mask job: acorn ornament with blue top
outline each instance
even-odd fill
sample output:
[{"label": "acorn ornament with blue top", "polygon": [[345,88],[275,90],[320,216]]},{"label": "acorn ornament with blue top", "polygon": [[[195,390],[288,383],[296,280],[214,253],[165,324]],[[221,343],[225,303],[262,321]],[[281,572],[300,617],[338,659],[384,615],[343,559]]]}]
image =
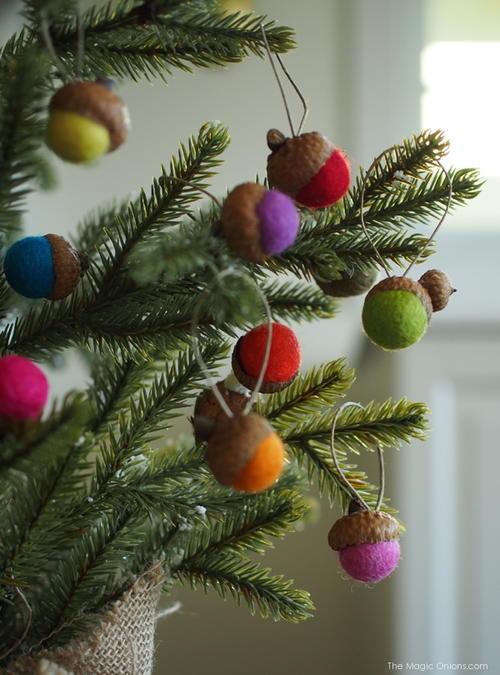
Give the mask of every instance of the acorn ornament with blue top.
[{"label": "acorn ornament with blue top", "polygon": [[48,234],[44,236],[29,236],[15,242],[7,251],[3,264],[5,276],[11,287],[22,296],[29,298],[46,298],[52,300],[60,300],[71,294],[75,289],[89,264],[88,257],[74,248],[70,243],[61,236],[53,234]]}]

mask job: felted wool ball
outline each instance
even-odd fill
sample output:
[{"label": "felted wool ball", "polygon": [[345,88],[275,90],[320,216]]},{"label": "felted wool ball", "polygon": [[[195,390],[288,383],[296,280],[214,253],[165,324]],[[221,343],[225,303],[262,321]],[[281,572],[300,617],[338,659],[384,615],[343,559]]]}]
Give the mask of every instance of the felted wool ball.
[{"label": "felted wool ball", "polygon": [[[296,335],[289,327],[278,323],[272,323],[271,345],[268,363],[260,389],[264,393],[272,393],[283,389],[289,385],[299,372],[302,356],[300,344]],[[234,348],[232,356],[232,365],[235,376],[245,387],[253,390],[256,386],[259,374],[263,363],[268,335],[268,324],[263,324],[256,327],[239,339]]]},{"label": "felted wool ball", "polygon": [[244,183],[233,189],[225,200],[221,213],[221,222],[224,235],[231,249],[243,258],[255,262],[261,262],[270,256],[279,254],[294,243],[299,227],[299,214],[291,198],[285,194],[276,190],[268,190],[264,187],[255,183]]},{"label": "felted wool ball", "polygon": [[239,414],[231,418],[227,417],[219,419],[208,442],[206,458],[211,471],[220,484],[248,493],[261,492],[273,485],[282,473],[285,456],[283,443],[266,419],[252,413],[247,415]]},{"label": "felted wool ball", "polygon": [[58,156],[67,161],[75,163],[84,163],[91,162],[105,154],[114,151],[125,141],[128,132],[129,122],[128,111],[121,98],[112,92],[109,86],[101,82],[72,82],[65,85],[54,94],[49,105],[49,115],[47,129],[47,144]]},{"label": "felted wool ball", "polygon": [[[198,444],[209,439],[218,421],[228,416],[222,408],[211,387],[201,393],[195,401],[194,416],[192,421],[195,435],[195,441]],[[246,393],[229,389],[225,381],[221,381],[216,385],[220,393],[231,411],[236,414],[242,413],[248,402],[250,396],[250,392]]]},{"label": "felted wool ball", "polygon": [[432,269],[423,274],[418,283],[426,289],[431,299],[433,310],[435,312],[442,310],[447,306],[450,296],[457,290],[452,287],[448,278],[444,272],[436,269]]},{"label": "felted wool ball", "polygon": [[381,281],[370,290],[365,299],[362,315],[363,327],[368,337],[376,344],[387,350],[396,350],[405,348],[419,341],[426,331],[432,314],[432,304],[429,294],[418,282],[402,277],[391,277]]},{"label": "felted wool ball", "polygon": [[343,271],[339,279],[329,280],[320,279],[315,277],[316,282],[326,295],[339,298],[356,296],[364,293],[370,289],[376,280],[378,272],[376,268],[371,268],[368,270],[363,270],[358,268],[351,273]]},{"label": "felted wool ball", "polygon": [[331,548],[339,552],[339,560],[345,571],[353,578],[367,583],[377,582],[390,575],[398,565],[400,557],[399,535],[400,529],[397,520],[387,513],[378,511],[361,510],[340,518],[333,526],[329,532],[328,539]]},{"label": "felted wool ball", "polygon": [[41,369],[28,359],[17,355],[9,355],[0,358],[0,427],[1,431],[12,430],[20,422],[36,419],[40,416],[47,400],[49,388],[48,381]]},{"label": "felted wool ball", "polygon": [[268,157],[267,174],[271,186],[291,196],[297,203],[313,208],[327,207],[340,200],[348,192],[350,181],[350,165],[344,153],[338,149],[325,137],[317,132],[309,132],[288,139],[276,129],[271,129],[267,135],[268,145],[272,152]]},{"label": "felted wool ball", "polygon": [[15,291],[28,298],[47,298],[51,300],[59,300],[71,294],[78,284],[82,275],[88,267],[88,260],[87,256],[77,251],[69,242],[59,235],[48,234],[44,236],[31,236],[18,240],[8,249],[3,263],[5,275],[8,282]]}]

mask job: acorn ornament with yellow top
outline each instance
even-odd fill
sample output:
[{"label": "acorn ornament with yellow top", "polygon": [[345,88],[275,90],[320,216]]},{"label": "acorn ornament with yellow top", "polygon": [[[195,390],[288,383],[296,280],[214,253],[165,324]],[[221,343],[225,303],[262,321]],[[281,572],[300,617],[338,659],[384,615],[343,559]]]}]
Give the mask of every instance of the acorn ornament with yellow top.
[{"label": "acorn ornament with yellow top", "polygon": [[50,102],[46,136],[48,146],[63,160],[74,163],[89,163],[117,149],[126,139],[129,127],[129,118],[128,111],[122,99],[113,92],[113,82],[104,77],[94,82],[73,81],[60,88],[52,97]]},{"label": "acorn ornament with yellow top", "polygon": [[441,270],[429,270],[417,281],[401,276],[391,276],[378,283],[370,290],[365,299],[362,315],[362,321],[365,332],[372,342],[386,350],[396,350],[405,348],[414,344],[422,338],[426,331],[433,313],[442,309],[447,305],[450,295],[457,290],[452,287],[447,276]]},{"label": "acorn ornament with yellow top", "polygon": [[34,299],[39,298],[46,298],[52,300],[60,300],[71,294],[75,289],[89,264],[89,259],[84,253],[77,251],[64,237],[54,234],[48,234],[44,236],[28,236],[17,241],[7,250],[3,264],[5,276],[9,284],[16,292],[25,297]]}]

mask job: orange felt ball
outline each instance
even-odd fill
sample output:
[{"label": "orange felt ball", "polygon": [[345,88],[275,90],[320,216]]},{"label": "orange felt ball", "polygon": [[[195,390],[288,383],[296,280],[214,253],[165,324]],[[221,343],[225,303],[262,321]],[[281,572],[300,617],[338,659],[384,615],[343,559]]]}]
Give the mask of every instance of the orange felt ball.
[{"label": "orange felt ball", "polygon": [[206,458],[210,469],[214,476],[221,484],[244,492],[253,493],[261,492],[273,485],[282,473],[285,456],[283,443],[267,420],[253,413],[246,415],[240,413],[230,417],[221,418],[216,422],[214,430],[208,441]]},{"label": "orange felt ball", "polygon": [[251,493],[261,492],[269,487],[278,479],[282,472],[284,460],[284,447],[282,442],[278,435],[273,432],[259,444],[250,460],[243,468],[231,486],[238,490]]}]

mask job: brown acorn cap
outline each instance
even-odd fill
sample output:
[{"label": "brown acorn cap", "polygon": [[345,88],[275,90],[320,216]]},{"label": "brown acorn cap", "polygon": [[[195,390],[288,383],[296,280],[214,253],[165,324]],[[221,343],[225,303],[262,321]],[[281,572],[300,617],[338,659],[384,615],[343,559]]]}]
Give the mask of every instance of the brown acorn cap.
[{"label": "brown acorn cap", "polygon": [[369,290],[377,278],[378,271],[375,267],[365,271],[357,268],[351,277],[345,272],[341,272],[342,276],[338,279],[327,281],[315,277],[316,282],[324,293],[333,297],[350,297],[362,294]]},{"label": "brown acorn cap", "polygon": [[266,419],[252,413],[247,415],[239,414],[231,418],[226,416],[218,421],[208,443],[206,456],[210,469],[215,477],[222,485],[231,486],[253,455],[258,445],[274,431]]},{"label": "brown acorn cap", "polygon": [[[304,187],[308,184],[336,149],[334,145],[325,137],[318,132],[308,132],[292,138],[286,138],[283,143],[278,143],[278,134],[282,134],[276,130],[271,130],[268,135],[268,143],[272,149],[278,147],[268,156],[267,169],[267,174],[271,186],[293,197]],[[269,141],[271,134],[271,144]]]},{"label": "brown acorn cap", "polygon": [[336,521],[330,530],[328,537],[328,542],[332,549],[339,550],[351,546],[366,543],[376,543],[393,540],[399,538],[400,530],[399,524],[395,518],[386,512],[378,511],[373,511],[364,509],[345,516]]},{"label": "brown acorn cap", "polygon": [[78,284],[82,275],[88,264],[88,259],[84,254],[80,254],[68,241],[61,236],[53,234],[48,234],[44,236],[50,243],[52,251],[52,257],[56,280],[53,288],[50,294],[46,296],[50,300],[59,300],[64,298],[71,294]]},{"label": "brown acorn cap", "polygon": [[436,269],[431,269],[424,273],[418,282],[427,290],[431,299],[433,310],[435,312],[442,310],[447,306],[449,298],[456,290],[452,287],[448,278],[444,272]]},{"label": "brown acorn cap", "polygon": [[432,302],[429,294],[425,288],[418,282],[406,277],[402,277],[392,276],[384,279],[370,289],[366,296],[366,299],[379,291],[396,290],[401,290],[410,291],[420,299],[426,310],[428,321],[430,321],[432,314]]},{"label": "brown acorn cap", "polygon": [[267,256],[260,244],[260,235],[259,220],[255,209],[267,191],[264,186],[249,182],[238,185],[230,192],[223,205],[221,213],[221,222],[224,235],[231,249],[241,257],[254,262],[263,262]]},{"label": "brown acorn cap", "polygon": [[[195,436],[195,440],[197,444],[208,440],[214,428],[218,421],[227,416],[216,397],[212,389],[208,388],[203,391],[198,397],[195,403],[193,425]],[[236,414],[242,413],[250,397],[238,392],[227,389],[224,381],[219,381],[216,386],[232,412]]]},{"label": "brown acorn cap", "polygon": [[[246,372],[240,362],[239,356],[239,352],[241,341],[245,336],[241,336],[237,342],[233,350],[232,357],[232,365],[233,371],[238,381],[253,392],[259,378],[251,375]],[[297,371],[289,380],[283,381],[269,381],[263,380],[259,389],[259,392],[264,393],[272,393],[280,391],[290,385],[297,375],[299,371]]]},{"label": "brown acorn cap", "polygon": [[49,110],[62,110],[79,114],[107,128],[110,136],[110,147],[108,152],[114,151],[125,141],[129,126],[127,109],[122,99],[105,86],[96,82],[76,82],[67,83],[53,95],[49,105]]}]

